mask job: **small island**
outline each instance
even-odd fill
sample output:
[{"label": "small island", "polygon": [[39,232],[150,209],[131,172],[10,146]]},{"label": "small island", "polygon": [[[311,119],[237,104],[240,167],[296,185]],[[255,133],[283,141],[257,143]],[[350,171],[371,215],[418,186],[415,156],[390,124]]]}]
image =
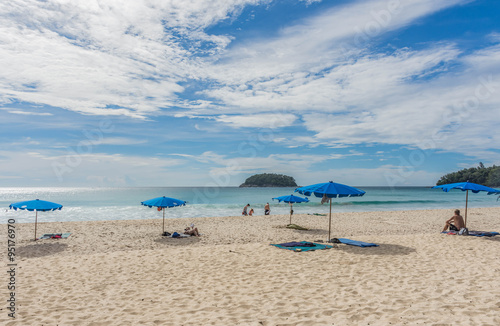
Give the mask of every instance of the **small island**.
[{"label": "small island", "polygon": [[244,183],[238,187],[298,187],[293,177],[287,176],[282,174],[266,173],[262,174],[257,174],[250,177],[246,179]]}]

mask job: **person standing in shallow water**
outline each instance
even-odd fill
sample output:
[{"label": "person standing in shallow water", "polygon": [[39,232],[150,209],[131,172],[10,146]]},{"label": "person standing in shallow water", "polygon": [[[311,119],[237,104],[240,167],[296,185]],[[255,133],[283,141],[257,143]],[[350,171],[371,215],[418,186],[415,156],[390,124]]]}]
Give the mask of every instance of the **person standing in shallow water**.
[{"label": "person standing in shallow water", "polygon": [[248,215],[247,210],[250,205],[251,204],[247,204],[244,208],[242,212],[242,215],[246,216]]},{"label": "person standing in shallow water", "polygon": [[451,217],[451,218],[447,220],[442,232],[448,231],[448,227],[450,231],[461,231],[459,230],[465,227],[464,219],[460,214],[460,210],[456,209],[454,212],[455,215]]},{"label": "person standing in shallow water", "polygon": [[270,215],[270,206],[268,202],[265,206],[265,215]]}]

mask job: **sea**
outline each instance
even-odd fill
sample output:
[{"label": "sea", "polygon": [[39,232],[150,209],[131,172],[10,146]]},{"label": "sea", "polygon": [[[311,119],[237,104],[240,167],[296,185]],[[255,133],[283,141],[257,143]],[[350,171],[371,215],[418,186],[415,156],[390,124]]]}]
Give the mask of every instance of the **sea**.
[{"label": "sea", "polygon": [[[181,199],[188,203],[184,206],[166,209],[164,218],[180,218],[230,216],[240,216],[244,206],[249,203],[257,215],[264,215],[264,204],[269,203],[271,207],[271,214],[289,214],[290,204],[280,203],[272,198],[293,194],[303,196],[294,192],[295,188],[281,188],[197,187],[141,187],[119,188],[77,188],[57,187],[43,188],[25,187],[7,188],[0,188],[0,223],[4,224],[13,217],[17,223],[34,223],[34,212],[9,209],[10,204],[27,200],[39,199],[58,203],[64,206],[61,210],[49,212],[39,212],[38,222],[72,221],[136,220],[162,218],[163,212],[141,205],[142,201],[163,196]],[[332,212],[358,212],[436,209],[463,209],[465,205],[465,192],[454,190],[446,193],[441,190],[428,187],[363,187],[358,188],[367,192],[363,197],[333,198]],[[310,202],[293,205],[294,214],[329,213],[329,204],[321,204],[321,198],[309,197]],[[488,195],[484,192],[474,194],[469,192],[468,207],[500,207],[498,196]]]}]

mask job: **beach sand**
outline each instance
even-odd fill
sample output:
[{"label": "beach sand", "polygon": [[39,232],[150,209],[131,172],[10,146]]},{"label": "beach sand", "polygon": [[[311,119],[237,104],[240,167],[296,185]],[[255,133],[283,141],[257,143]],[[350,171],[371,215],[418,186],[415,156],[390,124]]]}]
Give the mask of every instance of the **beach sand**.
[{"label": "beach sand", "polygon": [[[162,220],[38,223],[38,234],[72,232],[70,238],[33,241],[34,224],[16,224],[16,320],[11,320],[6,309],[8,274],[4,272],[0,295],[4,303],[0,312],[0,325],[500,325],[500,236],[489,238],[469,237],[440,234],[445,220],[453,215],[452,209],[332,214],[332,236],[377,243],[380,247],[364,248],[342,245],[329,250],[298,252],[278,249],[268,244],[281,242],[326,240],[328,235],[328,216],[295,215],[292,222],[311,229],[307,231],[286,229],[288,215],[178,219],[166,219],[166,228],[169,232],[182,230],[193,222],[204,236],[179,239],[160,237]],[[500,208],[476,208],[468,211],[468,225],[471,230],[500,231]],[[7,227],[4,223],[1,228],[5,257],[7,252]],[[51,218],[48,212],[42,220]]]}]

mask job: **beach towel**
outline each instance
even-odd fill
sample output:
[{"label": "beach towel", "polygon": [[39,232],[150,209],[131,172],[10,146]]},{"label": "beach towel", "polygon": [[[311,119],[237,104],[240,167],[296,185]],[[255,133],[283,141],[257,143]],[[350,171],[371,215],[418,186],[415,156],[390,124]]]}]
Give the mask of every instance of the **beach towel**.
[{"label": "beach towel", "polygon": [[64,239],[68,238],[71,234],[72,233],[53,233],[49,234],[45,234],[38,238],[39,239]]},{"label": "beach towel", "polygon": [[[469,236],[484,237],[492,237],[496,235],[500,235],[500,233],[499,232],[495,232],[477,231],[469,231],[468,234]],[[459,233],[456,231],[444,231],[440,233],[442,233],[450,235],[456,235]]]},{"label": "beach towel", "polygon": [[305,252],[303,251],[310,251],[319,250],[330,249],[333,247],[331,246],[325,245],[304,241],[300,241],[302,242],[291,242],[279,244],[269,244],[271,245],[281,249],[285,249],[289,250]]},{"label": "beach towel", "polygon": [[[186,234],[177,232],[173,232],[171,235],[169,232],[166,232],[162,235],[169,238],[184,238],[191,237],[191,235]],[[201,234],[200,235],[201,237]]]},{"label": "beach towel", "polygon": [[288,224],[286,227],[286,228],[300,230],[308,230],[308,228],[302,227],[298,225],[294,224]]},{"label": "beach towel", "polygon": [[374,243],[370,243],[359,241],[343,238],[339,238],[340,243],[344,243],[344,244],[356,246],[363,247],[377,247],[380,246]]},{"label": "beach towel", "polygon": [[488,237],[492,237],[500,234],[499,232],[494,232],[476,231],[469,231],[469,236],[476,236],[481,237],[485,236]]},{"label": "beach towel", "polygon": [[291,242],[279,244],[282,246],[285,247],[313,247],[315,246],[314,243],[310,242],[301,241],[303,242]]}]

